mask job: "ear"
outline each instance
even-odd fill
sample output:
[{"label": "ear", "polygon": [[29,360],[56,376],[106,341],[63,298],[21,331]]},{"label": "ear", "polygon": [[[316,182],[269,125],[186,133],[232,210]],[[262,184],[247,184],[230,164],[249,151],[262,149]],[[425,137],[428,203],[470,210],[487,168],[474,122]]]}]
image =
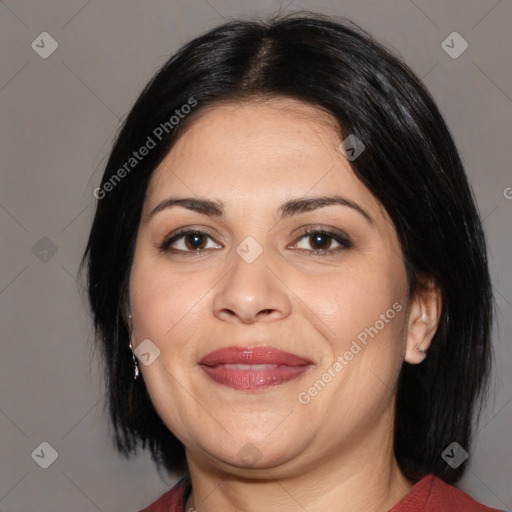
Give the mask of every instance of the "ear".
[{"label": "ear", "polygon": [[442,305],[442,301],[441,290],[433,278],[428,276],[418,276],[418,282],[410,303],[406,341],[405,361],[411,364],[418,364],[424,361],[427,356],[427,352],[438,326]]}]

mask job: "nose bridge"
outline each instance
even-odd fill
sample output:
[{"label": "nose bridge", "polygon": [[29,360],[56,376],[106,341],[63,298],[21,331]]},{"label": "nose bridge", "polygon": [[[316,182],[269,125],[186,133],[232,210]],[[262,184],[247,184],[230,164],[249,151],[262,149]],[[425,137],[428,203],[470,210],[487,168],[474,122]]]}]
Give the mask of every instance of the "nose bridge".
[{"label": "nose bridge", "polygon": [[230,268],[214,298],[214,314],[224,320],[230,319],[245,322],[252,322],[262,319],[275,319],[287,316],[290,312],[291,308],[290,300],[285,287],[275,276],[276,271],[269,268],[271,264],[271,257],[270,248],[265,248],[253,236],[248,236],[238,245],[231,255]]}]

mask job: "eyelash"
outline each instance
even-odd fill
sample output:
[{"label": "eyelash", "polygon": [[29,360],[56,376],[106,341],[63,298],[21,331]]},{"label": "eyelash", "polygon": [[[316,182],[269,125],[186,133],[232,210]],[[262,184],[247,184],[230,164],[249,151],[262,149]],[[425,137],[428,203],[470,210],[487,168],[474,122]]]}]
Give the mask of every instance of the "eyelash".
[{"label": "eyelash", "polygon": [[[352,244],[348,236],[344,236],[340,234],[320,228],[308,229],[300,233],[294,245],[303,239],[316,234],[320,234],[325,235],[340,244],[338,248],[325,250],[319,249],[310,250],[304,249],[297,249],[301,253],[306,253],[309,255],[315,255],[324,256],[333,254],[351,248]],[[184,229],[173,234],[159,245],[160,252],[169,252],[194,255],[197,256],[202,255],[208,249],[190,250],[172,249],[171,245],[178,240],[188,235],[193,235],[197,234],[206,236],[215,241],[210,233],[199,229]]]}]

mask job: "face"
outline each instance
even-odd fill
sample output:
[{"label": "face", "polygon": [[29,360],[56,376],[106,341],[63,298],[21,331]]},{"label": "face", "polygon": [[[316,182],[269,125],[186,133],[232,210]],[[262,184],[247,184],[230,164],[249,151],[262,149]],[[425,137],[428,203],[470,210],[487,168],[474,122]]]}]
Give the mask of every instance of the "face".
[{"label": "face", "polygon": [[[130,278],[130,296],[133,318],[132,345],[135,351],[142,341],[148,364],[138,363],[153,404],[166,425],[185,444],[187,455],[224,468],[280,468],[296,472],[372,438],[379,428],[389,433],[392,424],[395,386],[404,355],[407,302],[407,280],[402,255],[393,224],[372,194],[356,177],[339,145],[341,141],[330,117],[311,106],[287,98],[274,100],[219,105],[204,111],[182,135],[152,177],[145,200]],[[232,348],[211,357],[213,351]],[[206,210],[203,200],[214,202]],[[166,200],[190,199],[179,203]],[[321,202],[318,198],[338,198]]]}]

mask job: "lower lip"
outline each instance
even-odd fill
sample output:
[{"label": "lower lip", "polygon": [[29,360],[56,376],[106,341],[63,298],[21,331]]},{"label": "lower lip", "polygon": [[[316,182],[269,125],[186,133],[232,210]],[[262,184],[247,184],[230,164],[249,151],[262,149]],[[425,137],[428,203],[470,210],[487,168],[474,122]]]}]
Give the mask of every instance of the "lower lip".
[{"label": "lower lip", "polygon": [[264,389],[291,381],[297,378],[309,369],[311,365],[296,366],[276,365],[269,365],[269,369],[238,369],[222,364],[212,366],[200,365],[210,379],[220,384],[231,387],[238,390],[255,390]]}]

